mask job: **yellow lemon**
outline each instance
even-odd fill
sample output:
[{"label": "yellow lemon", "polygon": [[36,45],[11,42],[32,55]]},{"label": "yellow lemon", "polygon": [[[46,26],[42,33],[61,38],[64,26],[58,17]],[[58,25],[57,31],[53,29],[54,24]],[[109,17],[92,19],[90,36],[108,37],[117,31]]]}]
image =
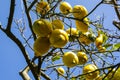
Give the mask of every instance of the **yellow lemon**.
[{"label": "yellow lemon", "polygon": [[95,37],[95,35],[90,33],[91,32],[88,32],[80,34],[80,37],[78,38],[80,42],[86,45],[88,45],[92,42],[94,41]]},{"label": "yellow lemon", "polygon": [[96,46],[98,47],[102,45],[103,43],[103,34],[99,34],[95,41]]},{"label": "yellow lemon", "polygon": [[51,34],[52,30],[53,30],[52,25],[50,22],[44,19],[39,19],[41,20],[37,20],[33,23],[33,27],[32,28],[34,32],[37,36],[44,37],[45,37]]},{"label": "yellow lemon", "polygon": [[38,37],[35,41],[33,45],[33,49],[35,53],[35,56],[41,56],[44,55],[47,51],[48,53],[49,48],[50,50],[50,45],[49,38],[47,37]]},{"label": "yellow lemon", "polygon": [[64,25],[62,21],[58,19],[54,20],[52,22],[53,29],[60,29],[64,30]]},{"label": "yellow lemon", "polygon": [[61,1],[59,8],[61,12],[62,13],[66,15],[70,13],[71,11],[72,13],[72,6],[67,2],[63,1],[62,3]]},{"label": "yellow lemon", "polygon": [[[92,78],[92,80],[98,77],[99,75],[99,71],[93,72],[94,71],[97,69],[99,69],[93,64],[89,64],[85,65],[83,69],[83,73],[88,73],[90,74],[86,74],[85,77],[86,78],[91,80]],[[90,72],[92,73],[89,73]]]},{"label": "yellow lemon", "polygon": [[58,67],[57,69],[58,73],[63,75],[65,72],[65,71],[62,67]]},{"label": "yellow lemon", "polygon": [[68,40],[68,35],[64,30],[58,29],[54,29],[56,30],[53,30],[51,35],[50,36],[50,41],[51,45],[57,48],[59,48],[63,47],[67,44]]},{"label": "yellow lemon", "polygon": [[102,45],[98,46],[98,51],[101,52],[105,52],[106,50],[106,48],[101,46]]},{"label": "yellow lemon", "polygon": [[114,70],[110,72],[107,77],[108,80],[119,80],[120,78],[120,66],[117,70],[113,69]]},{"label": "yellow lemon", "polygon": [[66,31],[69,35],[78,36],[78,32],[76,28],[68,28]]},{"label": "yellow lemon", "polygon": [[80,21],[76,20],[75,22],[77,30],[81,31],[83,33],[88,31],[89,23],[89,22],[88,18],[84,18],[83,21]]},{"label": "yellow lemon", "polygon": [[64,53],[62,60],[65,66],[69,67],[73,67],[77,65],[79,62],[77,55],[73,52],[69,51],[69,52]]},{"label": "yellow lemon", "polygon": [[88,13],[87,9],[83,6],[81,5],[75,5],[73,8],[73,16],[76,18],[81,19],[87,15]]},{"label": "yellow lemon", "polygon": [[97,76],[99,77],[95,78],[95,80],[102,80],[102,77],[101,76]]},{"label": "yellow lemon", "polygon": [[50,7],[48,3],[49,2],[43,1],[39,2],[36,4],[36,11],[39,13],[43,15],[47,13],[50,9]]},{"label": "yellow lemon", "polygon": [[78,35],[78,30],[75,28],[69,28],[65,31],[67,32],[69,36],[69,40],[70,42],[75,40]]},{"label": "yellow lemon", "polygon": [[77,51],[78,60],[79,58],[79,63],[80,65],[85,64],[88,60],[87,54],[81,51],[79,51],[78,53]]}]

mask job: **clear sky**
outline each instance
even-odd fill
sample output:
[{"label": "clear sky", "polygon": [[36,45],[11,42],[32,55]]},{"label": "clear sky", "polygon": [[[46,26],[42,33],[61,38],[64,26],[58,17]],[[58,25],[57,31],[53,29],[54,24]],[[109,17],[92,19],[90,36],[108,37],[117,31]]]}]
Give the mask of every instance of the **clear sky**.
[{"label": "clear sky", "polygon": [[[21,53],[21,52],[14,42],[12,42],[0,29],[0,80],[22,80],[22,79],[19,75],[19,71],[25,67],[26,65],[26,63],[22,54]],[[88,17],[93,20],[96,18],[96,17],[105,15],[105,21],[104,26],[107,27],[112,28],[114,29],[112,25],[112,21],[113,19],[117,19],[115,15],[113,7],[109,5],[108,5],[103,4],[99,6],[96,11],[95,11]],[[8,17],[9,13],[10,0],[0,0],[0,21],[3,27],[6,27]],[[100,0],[67,0],[72,6],[80,4],[85,6],[88,10],[89,11],[91,11],[99,1],[102,1]],[[14,19],[20,19],[22,17],[21,13],[22,15],[21,8],[21,0],[15,0],[17,1],[16,4],[15,14]],[[16,25],[15,24],[11,25],[15,28]],[[27,33],[28,29],[26,32]],[[16,31],[15,33],[17,33]],[[15,29],[14,30],[15,32]]]}]

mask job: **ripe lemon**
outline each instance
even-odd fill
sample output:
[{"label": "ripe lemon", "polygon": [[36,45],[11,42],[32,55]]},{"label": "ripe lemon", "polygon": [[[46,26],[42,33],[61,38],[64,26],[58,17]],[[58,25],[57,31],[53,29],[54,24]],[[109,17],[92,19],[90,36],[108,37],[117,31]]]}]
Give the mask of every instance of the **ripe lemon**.
[{"label": "ripe lemon", "polygon": [[66,15],[70,13],[71,11],[72,13],[72,6],[67,2],[63,1],[62,3],[61,1],[59,8],[61,12],[62,13]]},{"label": "ripe lemon", "polygon": [[[99,71],[93,72],[94,71],[98,68],[93,64],[88,64],[86,65],[85,65],[83,69],[83,73],[88,73],[90,74],[86,74],[85,76],[86,78],[91,80],[92,78],[92,80],[98,77],[99,75]],[[90,71],[91,73],[89,73]]]},{"label": "ripe lemon", "polygon": [[35,56],[41,56],[44,55],[47,51],[48,53],[49,48],[50,50],[50,45],[49,38],[47,37],[38,37],[35,41],[33,45],[33,49],[35,53]]},{"label": "ripe lemon", "polygon": [[103,43],[103,34],[99,34],[95,41],[96,46],[98,47],[102,45]]},{"label": "ripe lemon", "polygon": [[51,35],[50,36],[50,41],[51,45],[57,48],[59,48],[63,47],[67,44],[68,40],[68,35],[64,30],[58,29],[54,29],[56,30],[53,30]]},{"label": "ripe lemon", "polygon": [[60,29],[64,30],[64,25],[62,21],[58,19],[54,20],[52,22],[53,29]]},{"label": "ripe lemon", "polygon": [[84,18],[83,21],[80,21],[76,20],[75,22],[77,30],[81,31],[83,33],[88,31],[89,23],[89,22],[88,18]]},{"label": "ripe lemon", "polygon": [[39,2],[36,4],[36,11],[39,13],[43,15],[47,13],[50,9],[50,7],[48,3],[49,2],[43,1]]},{"label": "ripe lemon", "polygon": [[65,66],[69,67],[73,67],[77,65],[79,62],[77,55],[73,52],[69,51],[69,52],[64,53],[62,60]]},{"label": "ripe lemon", "polygon": [[66,31],[69,35],[78,36],[78,32],[76,28],[68,28]]},{"label": "ripe lemon", "polygon": [[34,32],[37,36],[44,37],[45,37],[51,34],[52,30],[53,30],[52,25],[50,22],[44,19],[39,19],[41,20],[37,20],[33,23],[33,27],[32,28]]},{"label": "ripe lemon", "polygon": [[88,60],[87,54],[81,51],[80,50],[77,54],[79,61],[80,66],[81,65],[86,63]]},{"label": "ripe lemon", "polygon": [[58,67],[57,69],[58,73],[63,75],[65,72],[65,71],[62,67]]},{"label": "ripe lemon", "polygon": [[90,33],[91,32],[88,32],[80,34],[80,37],[78,38],[80,42],[86,45],[88,45],[92,42],[94,41],[95,37],[95,35]]},{"label": "ripe lemon", "polygon": [[101,46],[102,45],[98,46],[98,51],[101,52],[105,52],[106,50],[106,48]]},{"label": "ripe lemon", "polygon": [[81,19],[87,15],[88,13],[87,9],[83,6],[81,5],[75,5],[73,8],[73,16],[76,18]]},{"label": "ripe lemon", "polygon": [[78,35],[78,30],[75,28],[69,28],[65,31],[68,33],[69,39],[70,42],[75,40]]},{"label": "ripe lemon", "polygon": [[120,78],[120,66],[117,70],[113,69],[114,70],[110,72],[107,77],[108,80],[119,80]]},{"label": "ripe lemon", "polygon": [[99,77],[95,78],[95,80],[102,80],[102,77],[101,76],[97,76]]}]

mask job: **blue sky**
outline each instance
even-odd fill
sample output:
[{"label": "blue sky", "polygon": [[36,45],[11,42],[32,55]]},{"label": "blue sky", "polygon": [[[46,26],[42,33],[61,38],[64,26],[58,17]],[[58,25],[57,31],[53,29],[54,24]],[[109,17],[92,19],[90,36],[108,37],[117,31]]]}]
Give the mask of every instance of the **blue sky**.
[{"label": "blue sky", "polygon": [[[19,75],[19,71],[25,67],[26,65],[26,63],[22,54],[21,53],[21,52],[14,42],[12,42],[0,29],[0,65],[1,63],[0,68],[0,79],[3,80],[22,80],[22,79]],[[114,27],[112,25],[112,21],[113,19],[117,19],[117,17],[115,15],[113,7],[109,5],[107,5],[103,4],[99,6],[96,11],[93,12],[89,17],[89,18],[94,20],[97,16],[102,16],[104,12],[105,17],[105,21],[104,25],[105,27],[109,27],[114,29]],[[9,10],[10,0],[0,0],[0,22],[1,22],[3,27],[5,27],[6,26],[9,13]],[[100,0],[66,0],[73,6],[79,4],[84,5],[88,10],[88,11],[92,10],[98,1],[102,1]],[[20,19],[22,17],[21,14],[22,13],[21,10],[21,0],[15,0],[17,1],[16,4],[15,14],[14,18]],[[16,29],[12,29],[15,31],[16,34],[18,32],[14,30]],[[15,24],[11,25],[14,27],[15,27]],[[29,33],[27,29],[26,32],[27,33]],[[33,55],[32,53],[31,55]]]}]

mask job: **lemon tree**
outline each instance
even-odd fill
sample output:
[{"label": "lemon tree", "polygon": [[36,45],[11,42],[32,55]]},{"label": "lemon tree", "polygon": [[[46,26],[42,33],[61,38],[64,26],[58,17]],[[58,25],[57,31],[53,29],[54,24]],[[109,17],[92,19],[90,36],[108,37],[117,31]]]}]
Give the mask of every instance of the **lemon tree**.
[{"label": "lemon tree", "polygon": [[[20,71],[20,76],[25,80],[105,80],[119,80],[120,75],[120,67],[119,69],[120,63],[119,59],[120,45],[120,19],[119,6],[120,0],[101,0],[97,1],[87,0],[50,0],[20,0],[19,6],[15,1],[17,0],[11,0],[10,10],[5,10],[10,12],[8,18],[8,22],[3,23],[4,19],[1,18],[0,30],[4,33],[14,42],[15,42],[23,55],[26,61],[25,68]],[[18,11],[18,14],[14,13],[17,9],[22,11]],[[12,46],[7,44],[4,50],[8,49],[7,46]],[[111,6],[105,6],[109,4]],[[15,46],[11,48],[16,48]],[[7,60],[7,56],[5,54],[6,58]],[[19,17],[15,17],[19,15]],[[12,62],[11,63],[13,66]]]}]

